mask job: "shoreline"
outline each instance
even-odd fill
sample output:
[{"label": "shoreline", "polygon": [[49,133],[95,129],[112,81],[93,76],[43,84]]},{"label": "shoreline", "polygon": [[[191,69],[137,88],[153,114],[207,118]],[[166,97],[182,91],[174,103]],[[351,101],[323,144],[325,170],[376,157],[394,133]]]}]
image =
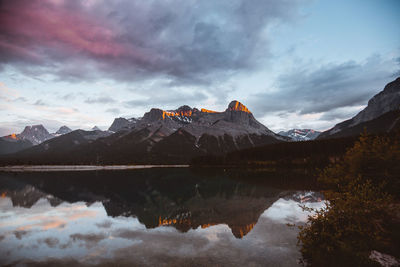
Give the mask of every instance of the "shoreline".
[{"label": "shoreline", "polygon": [[187,168],[191,165],[15,165],[11,166],[0,166],[0,172],[39,172],[62,171],[87,171],[108,170],[124,170],[137,169],[160,168]]}]

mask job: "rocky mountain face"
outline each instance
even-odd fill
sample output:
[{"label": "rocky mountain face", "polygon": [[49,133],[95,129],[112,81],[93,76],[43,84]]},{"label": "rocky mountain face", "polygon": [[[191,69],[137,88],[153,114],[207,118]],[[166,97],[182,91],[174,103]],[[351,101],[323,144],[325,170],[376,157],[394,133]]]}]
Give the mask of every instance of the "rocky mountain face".
[{"label": "rocky mountain face", "polygon": [[32,144],[36,145],[41,143],[54,137],[53,135],[48,132],[46,128],[42,125],[35,125],[31,126],[26,126],[24,130],[19,134],[18,133],[17,138],[22,139],[29,140]]},{"label": "rocky mountain face", "polygon": [[65,134],[71,131],[68,127],[62,126],[57,132],[52,134],[48,132],[46,128],[42,125],[34,125],[32,126],[26,126],[23,131],[19,134],[14,133],[0,138],[0,155],[14,153],[34,146],[58,136]]},{"label": "rocky mountain face", "polygon": [[45,162],[51,162],[52,157],[64,157],[64,160],[58,162],[61,164],[76,164],[80,163],[74,160],[80,156],[78,155],[73,156],[71,153],[75,151],[80,147],[85,147],[94,142],[95,140],[109,136],[111,133],[104,131],[85,131],[79,129],[58,137],[52,139],[44,142],[40,144],[29,148],[16,154],[17,156],[14,158],[27,159],[32,159],[38,157]]},{"label": "rocky mountain face", "polygon": [[[72,132],[72,130],[66,126],[62,126],[54,133],[49,133],[46,128],[42,125],[35,125],[31,126],[25,126],[24,131],[19,134],[14,133],[6,136],[0,137],[0,155],[15,153],[31,147],[36,146],[51,140],[54,138],[63,136]],[[98,129],[90,131],[77,130],[77,134],[73,134],[73,136],[80,135],[85,141],[79,140],[74,140],[79,144],[84,143],[95,140],[99,138],[108,136],[112,133],[108,131],[102,131]],[[39,151],[42,149],[48,149],[48,145],[45,145],[40,148],[34,148],[33,151]],[[58,145],[59,141],[58,140],[53,143]],[[73,145],[66,141],[65,147],[68,144]]]},{"label": "rocky mountain face", "polygon": [[292,139],[294,141],[306,141],[313,140],[317,138],[321,132],[310,129],[291,129],[293,130],[286,131],[282,131],[278,133],[279,135],[288,137]]},{"label": "rocky mountain face", "polygon": [[[134,120],[116,119],[110,129],[117,131],[114,133],[108,132],[100,138],[93,139],[83,144],[82,140],[84,131],[77,133],[73,132],[62,136],[66,143],[71,144],[77,142],[81,145],[74,146],[74,160],[78,163],[89,163],[93,164],[102,163],[116,164],[129,163],[187,163],[194,157],[209,154],[221,154],[231,151],[267,144],[276,143],[289,140],[287,137],[283,137],[274,133],[255,119],[247,107],[237,101],[232,101],[224,112],[219,112],[203,109],[192,108],[188,106],[183,106],[175,110],[164,110],[153,108],[140,119]],[[14,157],[21,158],[26,157],[39,163],[62,163],[70,156],[71,146],[63,146],[58,137]]]},{"label": "rocky mountain face", "polygon": [[126,119],[121,117],[114,119],[114,120],[112,124],[109,128],[108,131],[117,132],[126,128],[127,129],[133,128],[135,124],[136,124],[138,120],[136,118]]},{"label": "rocky mountain face", "polygon": [[[164,110],[153,108],[140,119],[131,124],[129,129],[124,129],[107,138],[98,141],[103,147],[107,147],[108,153],[101,153],[106,162],[118,158],[118,162],[129,159],[141,162],[162,162],[166,163],[187,162],[194,157],[206,154],[222,154],[226,152],[255,146],[283,141],[284,137],[278,136],[256,120],[250,111],[244,105],[237,101],[232,101],[224,112],[219,112],[203,109],[192,108],[188,106],[182,106],[175,110]],[[121,154],[114,151],[126,151]]]},{"label": "rocky mountain face", "polygon": [[232,101],[224,112],[219,112],[203,109],[191,108],[188,106],[182,106],[176,110],[168,111],[164,111],[160,109],[153,109],[144,114],[143,118],[137,124],[136,129],[149,127],[148,125],[154,126],[159,125],[167,132],[176,132],[177,129],[187,132],[198,139],[205,134],[212,136],[223,136],[226,134],[234,137],[254,135],[266,135],[271,136],[277,139],[284,140],[256,120],[250,111],[244,105],[237,101]]},{"label": "rocky mountain face", "polygon": [[41,143],[54,137],[54,135],[49,133],[46,128],[42,125],[35,125],[31,126],[26,126],[23,131],[19,134],[14,133],[0,138],[0,155],[14,153]]},{"label": "rocky mountain face", "polygon": [[352,118],[349,126],[353,126],[360,123],[372,120],[386,113],[391,111],[400,109],[400,77],[394,81],[389,83],[385,86],[384,90],[379,93],[369,100],[366,108],[360,112],[354,117]]},{"label": "rocky mountain face", "polygon": [[65,126],[61,126],[58,131],[53,135],[58,136],[72,132],[72,130],[68,127],[64,125]]},{"label": "rocky mountain face", "polygon": [[400,77],[385,86],[384,90],[377,94],[368,101],[368,106],[357,114],[357,115],[350,119],[336,125],[331,129],[322,133],[318,138],[343,137],[343,136],[356,135],[363,131],[363,128],[366,127],[368,132],[372,133],[387,132],[399,127],[400,121],[398,114],[400,110]]}]

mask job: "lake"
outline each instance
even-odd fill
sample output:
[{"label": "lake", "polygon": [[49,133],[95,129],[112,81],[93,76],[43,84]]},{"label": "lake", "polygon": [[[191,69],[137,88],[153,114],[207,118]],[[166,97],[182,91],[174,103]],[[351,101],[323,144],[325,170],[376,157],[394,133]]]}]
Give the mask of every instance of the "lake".
[{"label": "lake", "polygon": [[48,172],[0,173],[0,264],[43,265],[99,265],[159,266],[297,266],[300,255],[297,243],[298,225],[303,225],[309,214],[301,209],[301,205],[316,208],[324,207],[323,196],[314,189],[308,174],[303,172],[293,173],[231,169],[154,168],[138,170],[68,172]]}]

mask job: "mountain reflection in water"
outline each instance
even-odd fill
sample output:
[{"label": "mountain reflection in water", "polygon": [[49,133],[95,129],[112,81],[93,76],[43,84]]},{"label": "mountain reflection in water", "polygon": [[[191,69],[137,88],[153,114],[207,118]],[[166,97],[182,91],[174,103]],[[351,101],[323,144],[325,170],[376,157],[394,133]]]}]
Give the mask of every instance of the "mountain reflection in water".
[{"label": "mountain reflection in water", "polygon": [[322,207],[322,196],[317,193],[293,190],[299,189],[297,185],[279,185],[280,178],[259,180],[253,173],[243,171],[227,172],[221,171],[195,172],[189,169],[145,169],[147,170],[120,171],[0,174],[0,251],[2,264],[34,262],[64,262],[68,264],[110,263],[116,260],[125,264],[156,265],[163,263],[213,265],[239,265],[251,262],[256,265],[278,264],[282,266],[295,266],[299,256],[296,240],[297,229],[286,225],[288,223],[303,223],[308,215],[297,204],[301,203],[314,207]]}]

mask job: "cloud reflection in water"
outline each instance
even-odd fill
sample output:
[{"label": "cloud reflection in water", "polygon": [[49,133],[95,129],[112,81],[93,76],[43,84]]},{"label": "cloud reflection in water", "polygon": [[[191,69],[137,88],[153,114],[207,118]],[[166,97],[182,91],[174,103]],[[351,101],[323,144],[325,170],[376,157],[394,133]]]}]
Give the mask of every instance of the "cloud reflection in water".
[{"label": "cloud reflection in water", "polygon": [[[87,206],[84,202],[64,203],[53,208],[46,199],[41,199],[30,208],[13,207],[10,197],[0,198],[0,246],[1,254],[0,259],[3,264],[7,264],[19,262],[46,261],[61,263],[78,262],[82,264],[97,263],[105,263],[117,260],[123,263],[157,265],[167,262],[182,263],[233,265],[249,264],[260,265],[279,264],[283,266],[291,266],[296,265],[296,259],[300,257],[296,243],[297,227],[287,227],[286,223],[303,223],[308,215],[301,208],[298,201],[280,198],[271,206],[263,212],[258,221],[247,235],[240,239],[236,238],[227,224],[212,225],[189,230],[183,233],[171,226],[164,226],[148,229],[134,217],[109,217],[101,201]],[[309,207],[320,208],[324,205],[322,201],[305,203]]]}]

